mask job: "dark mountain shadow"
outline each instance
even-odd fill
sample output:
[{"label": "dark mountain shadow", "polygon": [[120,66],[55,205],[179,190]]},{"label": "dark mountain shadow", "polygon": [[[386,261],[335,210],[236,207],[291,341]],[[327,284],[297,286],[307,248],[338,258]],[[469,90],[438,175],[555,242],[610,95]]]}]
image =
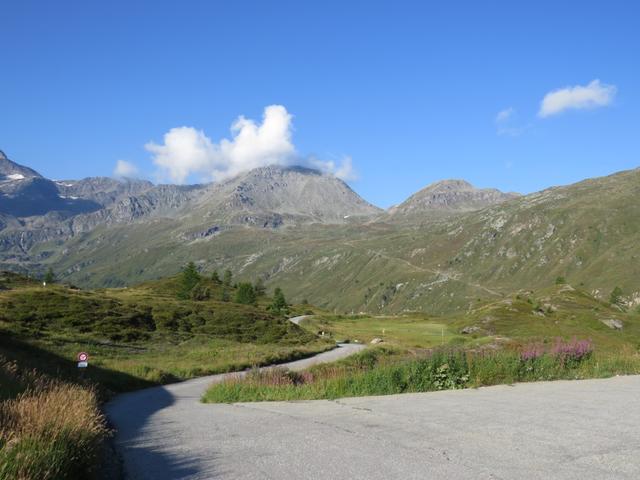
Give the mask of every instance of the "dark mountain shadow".
[{"label": "dark mountain shadow", "polygon": [[29,178],[29,179],[1,186],[2,201],[0,203],[0,212],[17,217],[25,217],[45,214],[51,212],[65,212],[69,215],[93,212],[103,207],[95,201],[78,198],[61,197],[57,187],[54,182],[40,177]]}]

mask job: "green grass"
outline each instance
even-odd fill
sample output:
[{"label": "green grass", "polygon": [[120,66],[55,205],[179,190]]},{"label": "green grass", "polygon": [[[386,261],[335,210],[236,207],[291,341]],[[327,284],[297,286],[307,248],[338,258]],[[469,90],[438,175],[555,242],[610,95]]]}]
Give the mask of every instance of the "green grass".
[{"label": "green grass", "polygon": [[375,338],[380,338],[386,344],[403,348],[429,348],[444,344],[461,343],[467,340],[465,336],[451,329],[449,325],[436,317],[419,314],[408,314],[400,316],[340,315],[329,315],[323,314],[302,320],[301,326],[313,334],[323,332],[337,341],[357,341],[361,343],[368,343]]},{"label": "green grass", "polygon": [[639,355],[617,354],[592,354],[583,359],[574,361],[561,359],[548,353],[539,358],[524,361],[517,351],[493,351],[470,352],[459,350],[438,350],[420,358],[399,359],[396,352],[375,351],[374,349],[334,366],[311,369],[302,375],[284,371],[276,372],[254,372],[245,379],[235,379],[214,385],[205,394],[202,400],[206,403],[226,403],[260,401],[281,401],[323,399],[433,391],[545,380],[598,378],[622,374],[640,374],[640,359]]},{"label": "green grass", "polygon": [[[464,314],[446,317],[443,321],[447,321],[451,328],[458,331],[470,327],[478,330],[467,336],[475,339],[486,338],[499,338],[504,341],[525,342],[563,337],[568,338],[575,336],[591,339],[600,352],[638,351],[640,347],[640,316],[634,312],[628,313],[595,298],[587,292],[565,285],[558,285],[535,291],[523,291],[509,296],[499,301],[481,304]],[[619,322],[622,328],[618,330],[607,325],[612,320]]]},{"label": "green grass", "polygon": [[[622,350],[637,351],[640,346],[640,315],[635,312],[625,312],[616,307],[597,299],[585,291],[566,285],[556,285],[536,291],[523,291],[492,302],[479,302],[465,313],[440,317],[418,313],[405,313],[401,315],[335,315],[321,314],[304,320],[300,325],[314,335],[323,331],[333,339],[368,343],[374,338],[381,338],[385,344],[409,350],[429,348],[445,345],[465,345],[472,348],[488,344],[499,346],[509,343],[522,343],[559,337],[568,338],[575,336],[592,340],[600,352],[614,352]],[[611,320],[617,321],[622,329],[611,328]]]},{"label": "green grass", "polygon": [[[175,277],[127,288],[83,291],[58,285],[44,286],[10,274],[1,275],[3,288],[0,292],[0,355],[19,361],[22,365],[72,380],[77,379],[78,370],[73,362],[78,351],[87,351],[90,355],[89,367],[85,373],[87,379],[96,383],[104,393],[118,392],[210,374],[281,362],[304,357],[331,347],[331,342],[319,339],[280,316],[273,315],[265,309],[271,300],[263,296],[255,307],[217,300],[223,287],[208,280],[200,282],[211,291],[211,299],[203,301],[178,300],[179,282]],[[232,298],[235,290],[229,287],[229,293]]]}]

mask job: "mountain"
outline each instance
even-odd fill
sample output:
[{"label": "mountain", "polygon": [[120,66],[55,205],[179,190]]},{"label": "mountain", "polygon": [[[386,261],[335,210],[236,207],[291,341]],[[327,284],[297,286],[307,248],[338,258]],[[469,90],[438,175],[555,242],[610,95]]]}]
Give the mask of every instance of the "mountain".
[{"label": "mountain", "polygon": [[171,229],[161,233],[184,240],[206,238],[228,229],[243,226],[262,228],[276,228],[317,223],[324,224],[339,224],[379,214],[380,210],[364,201],[341,180],[314,170],[298,167],[266,167],[253,170],[221,183],[185,186],[171,185],[155,185],[148,181],[125,180],[97,177],[74,180],[53,181],[43,177],[35,171],[11,161],[2,153],[0,160],[0,260],[14,266],[34,265],[56,253],[59,246],[79,236],[86,235],[94,230],[141,223],[176,221]]},{"label": "mountain", "polygon": [[343,223],[351,217],[368,217],[381,213],[381,210],[366,202],[351,189],[347,184],[333,176],[324,174],[312,169],[296,167],[269,166],[255,169],[224,182],[210,184],[193,205],[191,215],[200,218],[212,218],[225,225],[241,224],[262,227],[277,227],[287,224],[297,224],[320,223],[328,224]]},{"label": "mountain", "polygon": [[264,278],[268,286],[281,286],[293,300],[305,299],[330,310],[398,313],[408,310],[444,313],[467,311],[482,302],[500,300],[516,291],[549,288],[559,278],[605,301],[616,286],[622,287],[625,305],[634,309],[640,304],[640,254],[637,249],[640,239],[640,170],[633,170],[515,198],[481,210],[436,217],[431,221],[412,224],[388,222],[384,219],[338,224],[309,224],[291,228],[256,228],[249,226],[220,230],[209,236],[187,237],[183,220],[166,218],[107,229],[98,229],[70,241],[47,260],[68,278],[83,285],[122,285],[175,273],[186,261],[193,260],[203,271],[230,268],[239,279]]},{"label": "mountain", "polygon": [[[123,181],[101,178],[54,182],[35,176],[31,177],[49,188],[24,193],[36,205],[45,205],[46,213],[24,216],[14,210],[10,190],[28,178],[3,180],[0,201],[0,267],[42,274],[50,265],[61,278],[83,286],[122,286],[175,274],[187,261],[194,261],[203,272],[230,268],[238,279],[263,278],[268,286],[282,286],[292,300],[308,299],[321,307],[343,311],[392,312],[419,310],[436,313],[468,312],[481,300],[499,300],[517,290],[547,288],[560,278],[606,301],[615,286],[622,287],[625,304],[633,309],[640,304],[640,202],[640,170],[633,170],[523,196],[475,188],[463,181],[445,181],[429,186],[389,212],[383,212],[364,201],[341,180],[301,167],[266,167],[247,172],[224,182],[191,186],[157,185],[142,181]],[[87,205],[87,210],[73,210],[74,205]]]},{"label": "mountain", "polygon": [[53,211],[69,214],[76,214],[95,210],[99,207],[93,201],[70,197],[61,196],[55,183],[43,177],[36,171],[18,164],[8,159],[4,152],[0,151],[0,199],[0,213],[17,217],[27,217],[46,214]]},{"label": "mountain", "polygon": [[432,184],[414,194],[401,204],[390,209],[389,213],[392,218],[421,216],[457,212],[466,212],[478,210],[510,200],[520,195],[515,193],[504,193],[496,189],[479,189],[464,180],[444,180]]},{"label": "mountain", "polygon": [[4,181],[19,180],[27,178],[37,177],[41,178],[41,175],[35,171],[27,167],[22,166],[8,159],[4,152],[0,149],[0,181]]}]

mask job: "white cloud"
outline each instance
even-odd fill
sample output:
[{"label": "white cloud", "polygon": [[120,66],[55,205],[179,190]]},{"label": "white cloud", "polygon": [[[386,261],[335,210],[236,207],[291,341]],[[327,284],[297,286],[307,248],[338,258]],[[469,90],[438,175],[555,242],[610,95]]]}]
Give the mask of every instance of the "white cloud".
[{"label": "white cloud", "polygon": [[135,178],[139,175],[139,171],[137,167],[133,164],[124,160],[118,160],[114,169],[113,176],[120,178]]},{"label": "white cloud", "polygon": [[501,123],[505,122],[511,118],[515,113],[515,109],[512,107],[499,111],[495,119],[496,123]]},{"label": "white cloud", "polygon": [[572,87],[570,86],[547,93],[542,101],[538,115],[543,118],[558,114],[569,109],[591,109],[610,105],[616,94],[617,88],[613,85],[602,84],[598,79],[592,81],[586,86],[577,85]]},{"label": "white cloud", "polygon": [[350,181],[357,180],[358,176],[353,167],[352,160],[350,156],[344,156],[339,163],[333,160],[323,160],[312,157],[308,158],[304,163],[313,168],[319,170],[324,173],[331,174],[344,181]]},{"label": "white cloud", "polygon": [[203,181],[220,181],[252,169],[269,165],[279,165],[286,166],[298,164],[308,165],[343,178],[351,178],[353,171],[351,167],[351,161],[348,157],[339,165],[332,161],[326,162],[300,158],[292,142],[292,115],[282,105],[272,105],[265,108],[261,124],[241,116],[231,125],[231,139],[222,138],[218,143],[213,142],[203,131],[190,127],[179,127],[171,129],[165,134],[162,145],[150,142],[144,147],[153,154],[153,161],[159,170],[158,175],[160,179],[166,179],[178,183],[186,183],[193,174]]},{"label": "white cloud", "polygon": [[517,113],[514,107],[508,107],[498,112],[495,118],[495,121],[498,135],[515,137],[520,135],[526,131],[529,127],[529,125],[518,126],[513,124],[517,119]]}]

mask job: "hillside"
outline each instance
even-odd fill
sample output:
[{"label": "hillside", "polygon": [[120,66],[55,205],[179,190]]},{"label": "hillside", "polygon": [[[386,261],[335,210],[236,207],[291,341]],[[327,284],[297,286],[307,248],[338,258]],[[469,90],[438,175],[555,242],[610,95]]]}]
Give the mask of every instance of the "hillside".
[{"label": "hillside", "polygon": [[282,285],[297,301],[305,298],[322,307],[341,311],[400,312],[408,309],[436,313],[466,310],[479,300],[499,299],[517,290],[547,288],[559,277],[606,300],[615,286],[621,287],[630,307],[634,309],[640,299],[640,265],[636,246],[639,242],[640,214],[639,198],[640,170],[633,170],[521,197],[475,212],[461,213],[414,225],[374,222],[331,226],[313,225],[295,229],[230,229],[212,237],[185,242],[177,235],[166,235],[179,229],[178,221],[165,219],[146,225],[101,229],[67,243],[67,252],[50,257],[54,267],[80,284],[123,285],[133,280],[151,279],[171,274],[187,261],[194,260],[205,270],[228,265],[241,276],[264,278],[267,283]]},{"label": "hillside", "polygon": [[[236,290],[202,277],[197,288],[208,289],[210,297],[202,300],[183,300],[177,297],[181,287],[179,277],[168,278],[125,289],[82,290],[64,285],[46,285],[5,271],[0,276],[0,357],[18,362],[23,369],[36,368],[41,372],[74,381],[79,373],[74,362],[77,351],[88,351],[92,359],[86,376],[108,391],[122,391],[156,383],[163,383],[205,374],[244,368],[259,364],[299,357],[328,348],[326,344],[279,315],[269,312],[266,307],[272,300],[263,296],[255,306],[233,302]],[[228,293],[229,301],[221,301],[223,289]]]},{"label": "hillside", "polygon": [[506,194],[492,189],[477,189],[461,180],[438,182],[418,192],[401,205],[383,213],[360,198],[344,182],[312,170],[295,167],[269,167],[257,169],[221,183],[189,186],[158,186],[142,181],[125,182],[109,179],[55,182],[58,196],[98,205],[95,211],[76,214],[70,209],[25,218],[0,212],[0,267],[42,275],[50,265],[61,278],[86,287],[119,287],[173,275],[188,261],[195,261],[202,272],[229,267],[242,278],[261,278],[269,285],[282,285],[298,302],[307,299],[329,310],[379,312],[421,311],[439,314],[465,311],[481,300],[499,299],[519,289],[548,288],[559,277],[605,301],[617,285],[629,309],[640,304],[640,265],[635,246],[640,241],[639,169],[527,195]]}]

